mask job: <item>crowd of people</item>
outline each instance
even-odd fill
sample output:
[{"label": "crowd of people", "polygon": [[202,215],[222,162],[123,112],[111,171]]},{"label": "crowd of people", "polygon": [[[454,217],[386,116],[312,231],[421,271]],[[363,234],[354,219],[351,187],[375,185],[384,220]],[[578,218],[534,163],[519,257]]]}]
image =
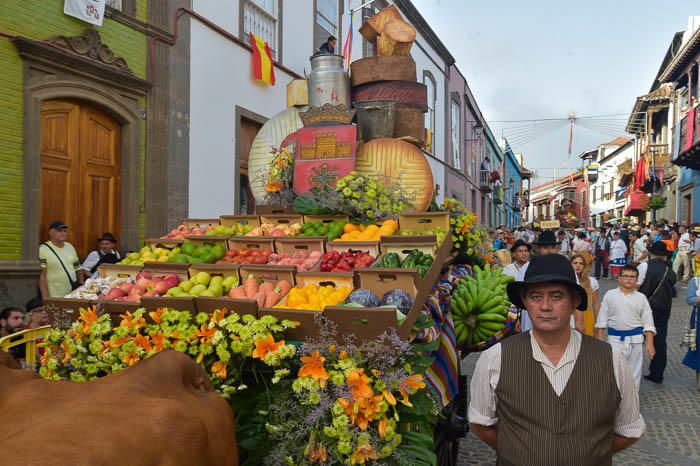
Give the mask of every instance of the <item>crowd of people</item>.
[{"label": "crowd of people", "polygon": [[[599,228],[581,227],[570,230],[546,231],[520,227],[511,233],[502,227],[493,232],[493,246],[505,272],[516,279],[508,285],[508,299],[521,310],[517,333],[481,354],[472,379],[469,418],[473,432],[497,451],[500,464],[610,464],[612,455],[632,445],[645,432],[645,423],[639,412],[639,389],[642,377],[656,384],[662,384],[667,361],[667,330],[676,283],[679,279],[688,283],[686,301],[691,307],[700,306],[700,225],[688,227],[662,221],[655,225],[617,224]],[[683,363],[700,373],[700,354],[697,349],[697,333],[686,337],[688,352]],[[617,286],[600,296],[600,280],[617,280]],[[650,359],[648,373],[643,375],[644,354]],[[698,328],[694,313],[689,327]],[[501,253],[506,249],[510,249],[510,257]]]}]

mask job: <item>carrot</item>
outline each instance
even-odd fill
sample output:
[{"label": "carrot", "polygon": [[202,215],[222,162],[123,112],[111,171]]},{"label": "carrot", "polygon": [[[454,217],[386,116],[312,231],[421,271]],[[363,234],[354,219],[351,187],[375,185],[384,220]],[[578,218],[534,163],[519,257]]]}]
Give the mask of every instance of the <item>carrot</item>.
[{"label": "carrot", "polygon": [[273,290],[267,294],[264,305],[264,307],[271,307],[275,305],[280,301],[281,297],[280,292],[280,288],[278,287]]},{"label": "carrot", "polygon": [[243,286],[237,286],[239,287],[232,288],[229,293],[229,297],[233,298],[242,299],[248,299],[245,291]]},{"label": "carrot", "polygon": [[260,291],[255,294],[254,298],[257,302],[259,308],[260,308],[264,307],[265,301],[265,293]]},{"label": "carrot", "polygon": [[249,275],[244,282],[243,286],[246,294],[247,298],[254,298],[256,294],[257,294],[259,290],[259,286],[257,281],[253,275]]},{"label": "carrot", "polygon": [[284,296],[291,290],[292,286],[290,282],[286,280],[282,280],[277,283],[277,288],[281,289],[280,290],[280,296]]},{"label": "carrot", "polygon": [[265,282],[260,285],[259,290],[263,292],[267,295],[273,291],[274,289],[274,285],[269,282]]}]

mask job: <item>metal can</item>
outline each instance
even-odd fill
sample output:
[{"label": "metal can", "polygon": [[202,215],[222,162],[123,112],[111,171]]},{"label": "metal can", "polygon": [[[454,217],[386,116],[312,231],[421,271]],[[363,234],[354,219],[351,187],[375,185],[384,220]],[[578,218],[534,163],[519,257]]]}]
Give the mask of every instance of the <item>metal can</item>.
[{"label": "metal can", "polygon": [[326,54],[324,55],[315,55],[310,58],[311,66],[311,71],[308,77],[308,101],[310,107],[320,107],[327,103],[334,105],[344,104],[350,110],[350,82],[349,77],[343,66],[343,56]]}]

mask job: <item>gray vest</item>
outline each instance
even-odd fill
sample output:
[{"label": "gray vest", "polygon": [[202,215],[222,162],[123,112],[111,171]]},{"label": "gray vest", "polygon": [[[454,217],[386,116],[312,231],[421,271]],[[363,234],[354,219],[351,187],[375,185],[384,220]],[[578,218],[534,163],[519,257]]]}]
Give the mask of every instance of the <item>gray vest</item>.
[{"label": "gray vest", "polygon": [[524,333],[502,341],[501,373],[496,391],[498,402],[496,412],[498,418],[497,429],[497,445],[498,465],[511,466],[549,466],[612,465],[612,444],[615,415],[621,399],[614,375],[611,346],[605,342],[583,335],[579,354],[572,373],[564,390],[560,396],[556,394],[539,362],[534,359],[529,334]]}]

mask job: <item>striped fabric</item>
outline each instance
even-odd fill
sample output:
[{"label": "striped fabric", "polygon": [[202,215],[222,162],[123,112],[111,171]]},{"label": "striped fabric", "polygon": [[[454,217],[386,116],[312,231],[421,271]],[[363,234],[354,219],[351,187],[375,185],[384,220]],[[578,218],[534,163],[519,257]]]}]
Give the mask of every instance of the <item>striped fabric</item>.
[{"label": "striped fabric", "polygon": [[612,465],[612,442],[614,421],[621,399],[614,375],[612,349],[605,343],[590,337],[583,337],[578,357],[574,359],[573,369],[563,391],[558,393],[554,390],[540,363],[535,359],[529,335],[523,334],[504,341],[502,345],[503,353],[501,372],[510,376],[501,378],[496,389],[498,425],[497,450],[499,465],[524,465],[528,464],[545,466],[606,465]]}]

